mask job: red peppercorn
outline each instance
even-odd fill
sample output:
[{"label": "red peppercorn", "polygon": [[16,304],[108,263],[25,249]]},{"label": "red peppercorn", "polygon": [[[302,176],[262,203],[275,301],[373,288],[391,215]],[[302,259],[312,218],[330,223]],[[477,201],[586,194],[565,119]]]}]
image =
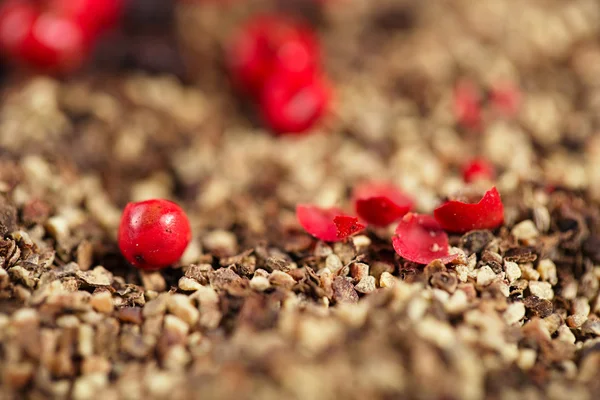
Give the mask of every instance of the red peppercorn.
[{"label": "red peppercorn", "polygon": [[460,201],[454,200],[446,202],[434,210],[435,219],[438,221],[442,228],[450,232],[463,233],[473,230],[482,229],[495,229],[503,223],[504,219],[504,207],[499,193],[495,187],[493,187],[486,192],[479,202],[475,203],[467,203]]},{"label": "red peppercorn", "polygon": [[38,69],[50,72],[70,72],[80,67],[89,53],[89,47],[86,34],[82,27],[72,20],[50,13],[43,13],[36,18],[31,28],[19,45],[17,54],[19,61],[24,62]]},{"label": "red peppercorn", "polygon": [[486,160],[481,158],[477,158],[472,160],[464,165],[462,170],[463,178],[466,183],[470,183],[479,180],[493,180],[495,177],[495,169],[493,165]]},{"label": "red peppercorn", "polygon": [[281,74],[303,78],[312,76],[318,68],[319,60],[319,48],[317,39],[309,28],[298,22],[282,16],[270,15],[264,15],[256,17],[243,26],[231,42],[228,52],[228,63],[231,70],[233,81],[243,90],[252,95],[258,95],[268,78],[275,74]]},{"label": "red peppercorn", "polygon": [[448,237],[438,222],[431,216],[412,213],[408,213],[401,219],[392,239],[393,246],[398,255],[410,261],[421,264],[427,264],[438,259],[445,263],[451,262],[456,258],[456,254],[449,254],[448,243]]},{"label": "red peppercorn", "polygon": [[90,40],[95,39],[97,35],[114,26],[117,22],[121,14],[123,6],[122,0],[47,0],[44,11],[57,14],[74,21],[80,26],[84,28],[85,32],[90,36]]},{"label": "red peppercorn", "polygon": [[293,78],[284,74],[279,74],[270,78],[265,85],[260,98],[260,112],[265,123],[275,132],[280,134],[291,133],[302,133],[312,128],[319,119],[326,113],[330,99],[329,87],[322,77],[315,76],[302,80]]},{"label": "red peppercorn", "polygon": [[13,59],[18,54],[24,39],[28,35],[31,30],[33,25],[39,14],[38,10],[32,3],[14,0],[4,3],[0,8],[0,51]]},{"label": "red peppercorn", "polygon": [[79,67],[87,55],[89,50],[84,28],[75,21],[53,12],[42,12],[35,2],[10,1],[0,8],[0,50],[14,62],[26,65],[49,72],[69,72]]},{"label": "red peppercorn", "polygon": [[296,208],[296,215],[300,224],[308,233],[317,238],[324,241],[335,242],[342,240],[364,229],[366,227],[358,222],[358,218],[347,215],[340,209],[336,207],[324,208],[307,204],[299,204]]},{"label": "red peppercorn", "polygon": [[398,220],[412,209],[414,204],[413,200],[398,188],[391,184],[383,182],[365,182],[355,187],[353,191],[353,201],[356,212],[367,223],[379,226],[386,226]]},{"label": "red peppercorn", "polygon": [[155,199],[140,202],[130,203],[126,206],[121,219],[118,235],[118,241],[121,252],[130,263],[139,268],[146,270],[154,270],[164,268],[178,261],[191,240],[191,229],[189,221],[183,210],[176,204],[167,200]]}]

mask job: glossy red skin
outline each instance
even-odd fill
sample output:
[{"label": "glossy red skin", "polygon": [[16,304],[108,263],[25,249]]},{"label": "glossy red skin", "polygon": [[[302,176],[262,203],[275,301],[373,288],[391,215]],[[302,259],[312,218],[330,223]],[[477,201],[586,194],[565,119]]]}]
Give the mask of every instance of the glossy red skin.
[{"label": "glossy red skin", "polygon": [[263,15],[254,18],[245,24],[231,41],[227,57],[233,80],[242,90],[253,96],[259,95],[268,78],[275,74],[279,74],[298,79],[302,81],[316,73],[320,62],[320,52],[317,39],[309,28],[289,18],[275,15]]},{"label": "glossy red skin", "polygon": [[497,189],[494,187],[485,193],[482,199],[477,203],[466,203],[458,201],[448,201],[433,211],[435,218],[445,230],[458,233],[464,233],[472,230],[487,229],[492,229],[496,228],[502,224],[504,220],[504,207]]},{"label": "glossy red skin", "polygon": [[413,208],[414,204],[413,200],[408,196],[403,193],[395,186],[387,183],[379,182],[368,182],[358,185],[353,192],[353,201],[356,212],[361,219],[370,224],[378,226],[386,226],[398,220]]},{"label": "glossy red skin", "polygon": [[340,241],[364,228],[358,221],[356,217],[348,216],[340,209],[336,207],[326,208],[305,204],[299,204],[296,208],[296,216],[301,226],[311,235],[321,240],[329,242],[335,242]]},{"label": "glossy red skin", "polygon": [[459,124],[469,129],[478,130],[481,126],[482,120],[480,98],[477,88],[472,82],[466,81],[461,81],[456,86],[454,92],[454,114],[456,119]]},{"label": "glossy red skin", "polygon": [[189,221],[183,210],[176,204],[167,200],[156,199],[127,204],[121,218],[118,235],[118,243],[123,256],[133,265],[144,270],[155,270],[164,268],[176,262],[180,259],[191,239],[191,229]]},{"label": "glossy red skin", "polygon": [[466,183],[470,183],[476,180],[494,180],[496,175],[494,166],[486,160],[481,158],[472,160],[463,166],[462,175],[463,173],[463,178]]},{"label": "glossy red skin", "polygon": [[401,220],[395,231],[395,235],[392,239],[393,246],[398,255],[410,261],[421,264],[428,264],[433,261],[438,259],[445,263],[453,261],[457,255],[448,255],[448,237],[439,224],[432,216],[408,213]]},{"label": "glossy red skin", "polygon": [[327,111],[330,100],[330,92],[327,83],[318,75],[305,80],[298,80],[282,74],[273,76],[265,83],[260,99],[260,112],[265,123],[275,134],[300,134],[314,127]]}]

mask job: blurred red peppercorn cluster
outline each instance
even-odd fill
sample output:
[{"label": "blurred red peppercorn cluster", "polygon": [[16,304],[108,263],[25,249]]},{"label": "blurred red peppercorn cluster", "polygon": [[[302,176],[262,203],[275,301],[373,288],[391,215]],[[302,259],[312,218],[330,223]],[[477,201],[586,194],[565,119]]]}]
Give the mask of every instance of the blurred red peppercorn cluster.
[{"label": "blurred red peppercorn cluster", "polygon": [[20,66],[51,73],[66,73],[74,71],[85,61],[98,38],[107,30],[114,26],[118,20],[122,10],[122,0],[47,0],[43,1],[25,0],[8,0],[0,8],[0,50],[7,60]]},{"label": "blurred red peppercorn cluster", "polygon": [[276,15],[261,15],[251,19],[243,25],[231,40],[227,53],[227,60],[233,82],[237,89],[255,101],[264,122],[277,134],[304,132],[313,127],[327,109],[330,97],[330,88],[321,69],[320,48],[318,39],[311,28],[303,23],[286,16]]}]

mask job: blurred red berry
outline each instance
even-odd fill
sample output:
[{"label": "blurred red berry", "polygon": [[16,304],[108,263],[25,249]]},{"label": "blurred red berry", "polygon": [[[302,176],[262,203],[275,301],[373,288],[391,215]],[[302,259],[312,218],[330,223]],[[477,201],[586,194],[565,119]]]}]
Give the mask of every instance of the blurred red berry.
[{"label": "blurred red berry", "polygon": [[497,113],[509,118],[515,116],[518,112],[521,101],[521,93],[518,87],[511,83],[497,83],[492,89],[490,95],[490,100],[492,107]]},{"label": "blurred red berry", "polygon": [[145,270],[154,270],[164,268],[178,261],[184,252],[191,239],[191,229],[189,221],[183,210],[176,204],[167,200],[155,199],[133,203],[129,203],[126,207],[121,218],[118,235],[118,244],[123,255],[132,265]]},{"label": "blurred red berry", "polygon": [[463,178],[466,183],[470,183],[479,180],[493,180],[495,177],[495,169],[493,165],[486,160],[481,158],[477,158],[479,159],[474,159],[464,165],[462,170]]},{"label": "blurred red berry", "polygon": [[442,228],[450,232],[463,233],[473,230],[486,229],[492,229],[496,228],[502,224],[504,220],[504,207],[499,193],[495,187],[490,188],[478,203],[468,203],[454,200],[448,201],[434,210],[435,219],[438,221]]},{"label": "blurred red berry", "polygon": [[241,89],[252,95],[258,95],[268,78],[275,74],[292,75],[298,77],[310,77],[317,71],[319,62],[319,48],[317,39],[309,27],[286,17],[273,15],[267,15],[254,18],[245,24],[231,41],[227,57],[233,80]]},{"label": "blurred red berry", "polygon": [[477,87],[472,82],[464,80],[459,82],[454,89],[454,114],[457,122],[466,128],[471,129],[479,129],[481,126],[481,121],[482,117],[481,113],[480,96]]},{"label": "blurred red berry", "polygon": [[328,85],[322,77],[314,76],[304,80],[295,79],[285,74],[279,74],[270,78],[266,83],[262,91],[260,99],[260,112],[265,123],[275,132],[279,134],[294,133],[302,133],[313,127],[316,123],[326,112],[330,101],[330,93]]},{"label": "blurred red berry", "polygon": [[123,6],[123,0],[47,0],[44,11],[53,13],[74,21],[89,35],[92,41],[96,36],[106,30],[115,26],[121,14]]},{"label": "blurred red berry", "polygon": [[50,13],[45,13],[39,15],[19,45],[16,55],[18,60],[38,69],[50,72],[70,72],[80,67],[87,56],[90,49],[86,39],[86,35],[82,27],[72,20]]},{"label": "blurred red berry", "polygon": [[0,7],[0,50],[6,55],[10,57],[15,57],[19,52],[25,38],[31,31],[34,23],[39,15],[39,12],[33,3],[15,0],[13,1],[8,1]]}]

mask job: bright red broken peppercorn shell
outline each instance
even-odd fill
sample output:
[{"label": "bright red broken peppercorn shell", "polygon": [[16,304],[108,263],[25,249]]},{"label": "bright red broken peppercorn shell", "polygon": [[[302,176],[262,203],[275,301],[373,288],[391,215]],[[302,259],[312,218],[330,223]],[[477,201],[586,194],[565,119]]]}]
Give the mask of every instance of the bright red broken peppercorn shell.
[{"label": "bright red broken peppercorn shell", "polygon": [[412,213],[407,213],[401,220],[395,231],[395,235],[392,239],[393,246],[397,254],[410,261],[421,264],[427,264],[438,259],[445,263],[453,261],[457,255],[450,255],[448,248],[448,237],[440,225],[432,216]]},{"label": "bright red broken peppercorn shell", "polygon": [[503,223],[504,219],[504,209],[500,195],[495,187],[490,188],[478,203],[468,203],[454,200],[448,201],[434,210],[434,216],[443,229],[451,232],[462,233],[472,230],[487,229],[494,229]]},{"label": "bright red broken peppercorn shell", "polygon": [[296,134],[304,132],[313,127],[318,120],[326,113],[330,97],[328,85],[321,76],[314,76],[303,79],[294,78],[284,74],[279,74],[271,77],[266,83],[262,91],[260,99],[260,112],[265,123],[275,132],[279,134]]},{"label": "bright red broken peppercorn shell", "polygon": [[494,179],[496,175],[494,166],[489,162],[482,158],[477,158],[470,161],[463,166],[462,171],[463,178],[466,183],[470,183],[479,180],[488,180],[490,181]]},{"label": "bright red broken peppercorn shell", "polygon": [[170,201],[161,199],[155,199],[127,204],[122,215],[118,235],[118,244],[123,255],[132,265],[145,270],[155,270],[164,268],[178,261],[191,240],[191,229],[189,221],[183,210],[176,204]]},{"label": "bright red broken peppercorn shell", "polygon": [[313,205],[301,204],[296,206],[296,216],[301,226],[311,235],[323,241],[334,242],[340,241],[364,229],[364,226],[358,222],[358,218],[346,215],[342,210],[336,207],[327,208],[323,208]]},{"label": "bright red broken peppercorn shell", "polygon": [[285,16],[273,15],[262,15],[252,19],[244,25],[231,41],[227,57],[233,80],[240,88],[252,95],[258,95],[269,77],[276,74],[281,74],[302,81],[306,77],[311,77],[316,73],[320,59],[318,42],[315,36],[309,28],[301,23]]},{"label": "bright red broken peppercorn shell", "polygon": [[392,184],[380,182],[366,182],[355,187],[353,193],[353,202],[356,212],[360,218],[370,224],[378,226],[386,226],[398,220],[413,208],[414,203],[412,199],[398,188]]}]

